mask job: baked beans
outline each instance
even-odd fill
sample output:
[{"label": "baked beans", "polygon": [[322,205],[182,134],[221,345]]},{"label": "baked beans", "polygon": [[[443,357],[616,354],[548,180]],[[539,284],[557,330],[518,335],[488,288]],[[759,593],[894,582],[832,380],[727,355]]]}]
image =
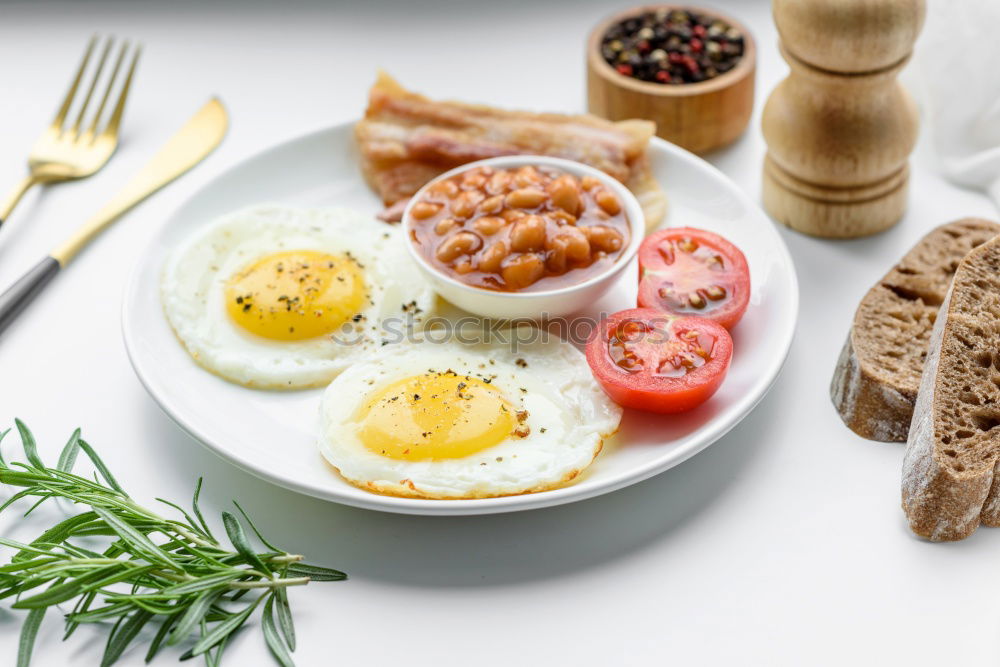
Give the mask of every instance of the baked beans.
[{"label": "baked beans", "polygon": [[598,179],[577,176],[547,167],[526,166],[507,169],[476,167],[433,185],[411,207],[411,237],[427,260],[448,275],[473,286],[502,291],[526,291],[550,289],[584,281],[614,263],[629,242],[629,223],[619,197]]}]

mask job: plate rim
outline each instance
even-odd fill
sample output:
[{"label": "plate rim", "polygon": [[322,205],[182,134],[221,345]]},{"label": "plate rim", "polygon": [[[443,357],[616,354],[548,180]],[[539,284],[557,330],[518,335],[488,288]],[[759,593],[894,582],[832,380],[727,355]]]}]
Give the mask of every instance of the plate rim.
[{"label": "plate rim", "polygon": [[226,462],[265,481],[301,494],[331,502],[366,509],[400,514],[454,516],[504,513],[549,507],[597,497],[643,481],[683,463],[719,440],[748,416],[769,392],[781,374],[796,334],[800,307],[798,276],[793,259],[774,222],[755,201],[719,169],[699,156],[655,136],[650,142],[673,156],[696,161],[716,177],[732,184],[732,192],[743,205],[756,212],[769,223],[776,242],[774,246],[790,269],[789,276],[790,325],[782,332],[781,353],[767,363],[767,372],[739,400],[733,417],[728,420],[715,419],[707,425],[704,437],[683,450],[622,472],[591,487],[571,485],[543,492],[481,499],[447,500],[403,498],[366,492],[358,497],[341,495],[337,490],[319,488],[271,473],[268,469],[219,446],[186,419],[167,398],[157,392],[136,348],[130,308],[146,261],[160,241],[167,225],[185,206],[247,163],[254,162],[293,143],[305,142],[355,126],[355,120],[330,125],[272,143],[265,147],[242,157],[216,174],[191,193],[163,219],[128,274],[122,295],[121,328],[127,357],[140,383],[153,401],[168,418],[192,439]]}]

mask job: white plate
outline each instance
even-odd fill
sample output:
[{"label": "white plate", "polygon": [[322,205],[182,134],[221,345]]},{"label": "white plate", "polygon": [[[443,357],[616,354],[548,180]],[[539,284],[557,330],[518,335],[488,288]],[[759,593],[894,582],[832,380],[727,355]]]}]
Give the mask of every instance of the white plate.
[{"label": "white plate", "polygon": [[[776,379],[791,344],[797,316],[798,290],[793,264],[782,239],[764,213],[729,180],[706,162],[671,144],[655,138],[650,149],[654,173],[667,192],[670,208],[665,225],[697,227],[719,232],[743,250],[750,265],[753,290],[749,308],[734,333],[734,360],[723,386],[709,402],[687,414],[669,417],[627,411],[620,430],[576,484],[547,492],[508,497],[471,500],[423,500],[379,496],[349,485],[324,463],[315,445],[320,390],[281,393],[246,389],[220,379],[197,366],[175,338],[163,314],[159,296],[159,279],[168,251],[198,228],[217,216],[249,204],[270,200],[295,205],[341,205],[375,213],[381,206],[360,175],[351,124],[343,124],[278,145],[235,166],[202,188],[167,220],[132,274],[124,299],[123,330],[127,351],[140,381],[163,410],[189,434],[238,467],[286,488],[340,503],[384,511],[432,515],[458,515],[506,512],[561,504],[592,497],[631,485],[683,462],[725,434],[752,410]],[[611,312],[635,306],[636,273],[629,269],[616,287],[593,307],[595,312]]]}]

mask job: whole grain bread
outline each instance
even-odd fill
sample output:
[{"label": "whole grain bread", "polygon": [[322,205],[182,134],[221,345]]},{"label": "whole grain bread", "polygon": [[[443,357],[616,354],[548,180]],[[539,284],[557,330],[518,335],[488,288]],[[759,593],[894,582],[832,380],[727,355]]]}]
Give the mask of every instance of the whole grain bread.
[{"label": "whole grain bread", "polygon": [[902,503],[912,530],[918,535],[936,541],[964,539],[980,524],[1000,526],[1000,477],[997,473],[1000,460],[1000,236],[971,251],[959,266],[934,327],[907,443],[902,480]]},{"label": "whole grain bread", "polygon": [[956,268],[969,251],[1000,234],[1000,224],[976,218],[966,218],[937,227],[918,242],[862,299],[840,356],[830,388],[832,401],[847,426],[862,437],[885,442],[906,442],[932,329],[940,306],[944,300]]}]

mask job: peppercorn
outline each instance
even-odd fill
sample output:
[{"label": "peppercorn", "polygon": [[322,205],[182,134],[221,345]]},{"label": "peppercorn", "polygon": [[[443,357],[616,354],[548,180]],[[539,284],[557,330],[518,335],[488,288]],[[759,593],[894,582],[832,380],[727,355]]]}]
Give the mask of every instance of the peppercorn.
[{"label": "peppercorn", "polygon": [[624,20],[608,28],[601,42],[601,56],[621,74],[645,81],[673,85],[703,81],[725,73],[734,68],[744,55],[744,37],[738,30],[722,21],[691,10],[673,10],[657,9]]}]

